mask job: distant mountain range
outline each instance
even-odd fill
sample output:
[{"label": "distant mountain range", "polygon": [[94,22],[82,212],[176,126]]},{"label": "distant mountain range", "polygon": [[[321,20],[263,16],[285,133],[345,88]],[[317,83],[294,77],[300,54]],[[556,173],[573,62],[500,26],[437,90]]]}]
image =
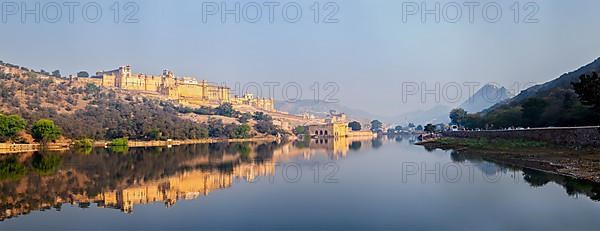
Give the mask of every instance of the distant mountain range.
[{"label": "distant mountain range", "polygon": [[[464,102],[455,108],[462,108],[471,113],[476,113],[485,110],[498,103],[505,101],[511,97],[511,95],[507,89],[503,87],[498,87],[488,84],[481,88]],[[429,123],[434,124],[450,122],[449,113],[454,107],[439,104],[429,109],[410,112],[391,117],[384,117],[384,120],[393,122],[394,123],[404,124],[411,123],[420,124],[424,125]]]},{"label": "distant mountain range", "polygon": [[331,110],[335,111],[339,113],[344,113],[348,115],[350,119],[359,121],[364,122],[369,121],[379,116],[370,113],[363,110],[356,109],[345,106],[339,103],[327,103],[320,101],[316,102],[313,100],[301,100],[297,102],[289,102],[281,100],[275,100],[275,107],[278,111],[282,111],[297,115],[308,113],[320,117],[324,117],[328,115]]},{"label": "distant mountain range", "polygon": [[302,100],[297,102],[275,101],[275,107],[277,110],[299,115],[300,114],[307,113],[321,117],[327,116],[331,110],[338,112],[342,112],[347,114],[351,120],[356,120],[366,124],[375,118],[387,124],[402,124],[413,123],[417,124],[438,123],[445,123],[449,122],[448,116],[449,112],[452,108],[444,105],[437,105],[430,109],[426,110],[421,110],[402,114],[394,116],[387,116],[377,115],[367,112],[366,111],[345,106],[339,103],[331,103],[315,102],[312,100]]},{"label": "distant mountain range", "polygon": [[453,109],[449,106],[445,105],[437,105],[429,109],[415,111],[401,114],[397,116],[386,118],[387,121],[391,121],[396,124],[404,125],[409,123],[413,123],[419,125],[419,124],[424,125],[429,123],[433,124],[446,123],[450,122],[449,117],[449,112]]},{"label": "distant mountain range", "polygon": [[457,108],[461,108],[470,113],[475,113],[480,112],[491,107],[496,104],[504,101],[512,97],[512,96],[506,88],[502,87],[497,87],[491,84],[486,84],[464,102]]}]

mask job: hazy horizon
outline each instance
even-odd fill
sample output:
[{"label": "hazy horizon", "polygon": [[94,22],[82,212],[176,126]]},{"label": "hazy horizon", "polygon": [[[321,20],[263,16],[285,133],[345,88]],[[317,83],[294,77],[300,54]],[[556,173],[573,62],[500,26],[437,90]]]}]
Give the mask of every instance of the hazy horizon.
[{"label": "hazy horizon", "polygon": [[[309,2],[297,2],[303,10],[302,19],[296,23],[287,22],[276,14],[273,24],[264,18],[255,24],[245,21],[234,23],[234,16],[228,15],[224,24],[219,15],[206,16],[208,21],[203,23],[202,2],[188,1],[169,2],[151,1],[137,1],[140,10],[135,14],[136,23],[115,23],[110,8],[112,3],[99,3],[103,10],[102,19],[96,23],[85,22],[80,16],[82,4],[75,11],[75,22],[70,24],[65,11],[59,23],[34,22],[34,16],[26,15],[27,22],[21,22],[21,15],[2,15],[2,29],[7,32],[0,39],[0,60],[36,69],[54,70],[59,69],[64,76],[83,70],[90,72],[113,69],[121,65],[132,65],[135,72],[154,74],[160,74],[163,69],[170,69],[180,76],[193,76],[233,87],[237,83],[255,82],[259,84],[279,82],[278,92],[287,83],[296,82],[302,87],[304,99],[312,99],[311,84],[317,81],[322,89],[328,81],[339,85],[339,91],[334,98],[344,105],[380,115],[392,116],[412,111],[429,109],[437,104],[431,97],[424,103],[417,97],[411,97],[404,103],[400,94],[402,83],[425,83],[432,88],[437,81],[442,84],[479,82],[481,86],[493,82],[509,88],[518,82],[521,89],[530,82],[543,83],[589,63],[600,56],[600,47],[595,46],[600,21],[594,20],[600,1],[568,1],[533,1],[540,7],[535,16],[537,23],[514,23],[511,3],[498,2],[504,13],[497,23],[487,22],[475,14],[475,23],[469,23],[463,11],[463,19],[456,23],[443,21],[436,23],[432,15],[426,16],[427,22],[423,23],[419,15],[407,16],[407,22],[403,22],[401,1],[333,1],[340,9],[334,17],[339,23],[315,23]],[[119,1],[121,10],[120,18],[124,18],[128,12],[123,8],[127,1]],[[526,17],[525,2],[521,2],[520,18]],[[328,14],[323,7],[326,2],[321,2],[321,20]],[[320,100],[330,91],[321,89]],[[235,1],[224,1],[229,7],[234,7]],[[443,105],[461,104],[441,101]],[[433,7],[435,2],[427,1],[428,6]],[[40,1],[42,6],[52,1]],[[443,6],[450,1],[438,1]],[[284,1],[278,9],[290,1]]]}]

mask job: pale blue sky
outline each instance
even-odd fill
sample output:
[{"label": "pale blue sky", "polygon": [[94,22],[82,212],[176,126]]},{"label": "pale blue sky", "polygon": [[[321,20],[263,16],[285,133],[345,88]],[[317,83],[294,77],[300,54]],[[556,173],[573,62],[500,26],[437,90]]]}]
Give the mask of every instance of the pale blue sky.
[{"label": "pale blue sky", "polygon": [[[134,24],[114,23],[109,7],[116,1],[98,1],[104,12],[98,24],[85,22],[81,15],[82,3],[75,11],[75,23],[68,23],[66,7],[59,23],[33,22],[33,15],[24,23],[20,22],[20,15],[7,15],[7,23],[0,22],[0,60],[39,69],[53,70],[60,69],[63,74],[71,74],[79,70],[97,71],[125,64],[131,64],[136,72],[159,73],[164,67],[173,70],[179,75],[192,75],[200,78],[232,85],[236,82],[298,82],[303,88],[304,99],[313,97],[309,87],[312,82],[336,82],[340,88],[336,98],[346,105],[371,111],[376,114],[391,115],[431,107],[434,103],[432,98],[423,104],[418,97],[409,98],[409,103],[400,102],[402,82],[426,82],[433,87],[433,83],[464,82],[497,82],[508,87],[514,83],[544,82],[590,62],[600,56],[598,42],[600,23],[597,14],[600,2],[595,0],[563,1],[559,0],[537,1],[539,24],[513,23],[513,12],[508,9],[515,1],[497,1],[504,11],[499,23],[487,23],[481,15],[484,2],[475,11],[475,23],[469,23],[465,11],[459,23],[435,22],[433,16],[429,16],[427,22],[422,23],[419,15],[409,16],[406,24],[402,18],[402,1],[387,0],[355,0],[335,1],[339,7],[337,24],[314,23],[310,7],[314,1],[297,1],[304,11],[300,21],[294,24],[284,21],[281,15],[282,5],[293,1],[283,1],[275,11],[275,23],[269,23],[264,7],[262,20],[257,23],[233,23],[233,16],[228,17],[228,23],[220,23],[220,16],[208,16],[208,23],[202,21],[202,1],[155,1],[137,1],[140,10],[135,17],[140,21]],[[434,7],[434,1],[426,1],[429,7]],[[231,8],[236,1],[225,1]],[[529,11],[521,10],[521,19]],[[39,1],[42,6],[50,1]],[[121,19],[127,13],[122,10]],[[321,7],[328,1],[321,1]],[[449,1],[441,1],[442,6]],[[521,1],[521,9],[526,1]],[[126,1],[120,1],[122,7]]]}]

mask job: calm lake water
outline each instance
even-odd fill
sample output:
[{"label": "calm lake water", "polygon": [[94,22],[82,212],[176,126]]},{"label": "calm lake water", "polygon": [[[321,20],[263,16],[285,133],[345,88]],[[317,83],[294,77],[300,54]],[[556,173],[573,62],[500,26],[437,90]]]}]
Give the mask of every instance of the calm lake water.
[{"label": "calm lake water", "polygon": [[600,186],[555,175],[491,163],[472,156],[466,157],[457,152],[425,149],[411,144],[411,137],[391,137],[365,141],[335,140],[320,140],[309,143],[267,144],[210,144],[163,148],[107,150],[81,150],[62,153],[32,153],[0,157],[0,230],[109,229],[163,230],[168,229],[300,229],[304,230],[325,229],[349,230],[354,229],[443,229],[494,230],[498,229],[597,230],[600,226]]}]

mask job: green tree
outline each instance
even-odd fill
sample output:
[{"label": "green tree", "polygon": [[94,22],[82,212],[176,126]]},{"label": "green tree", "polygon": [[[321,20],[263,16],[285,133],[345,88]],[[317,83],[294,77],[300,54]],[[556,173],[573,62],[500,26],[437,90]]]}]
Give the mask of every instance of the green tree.
[{"label": "green tree", "polygon": [[452,123],[457,125],[459,126],[463,126],[464,121],[467,116],[467,112],[464,109],[460,108],[456,108],[458,109],[454,109],[450,112],[449,117],[450,118]]},{"label": "green tree", "polygon": [[255,112],[254,117],[253,115],[254,120],[259,121],[271,121],[272,119],[272,117],[262,112]]},{"label": "green tree", "polygon": [[418,125],[415,129],[417,131],[423,131],[423,126],[422,125]]},{"label": "green tree", "polygon": [[362,125],[360,123],[356,121],[351,121],[353,122],[348,123],[348,127],[351,128],[352,131],[358,131],[362,130]]},{"label": "green tree", "polygon": [[52,76],[57,77],[61,77],[60,71],[59,70],[55,70],[52,72]]},{"label": "green tree", "polygon": [[235,138],[246,138],[250,137],[250,135],[251,127],[247,124],[242,124],[238,126],[237,127],[235,130]]},{"label": "green tree", "polygon": [[239,116],[238,121],[241,123],[247,123],[251,118],[252,120],[252,115],[249,113],[243,113]]},{"label": "green tree", "polygon": [[117,139],[113,139],[110,143],[109,146],[120,147],[128,147],[128,138],[115,138]]},{"label": "green tree", "polygon": [[216,110],[216,114],[219,115],[229,117],[234,117],[235,114],[237,114],[237,111],[235,111],[230,103],[224,103],[217,107]]},{"label": "green tree", "polygon": [[306,132],[306,127],[304,126],[298,126],[293,130],[295,131],[293,131],[295,135],[301,135],[306,134],[307,130]]},{"label": "green tree", "polygon": [[522,115],[523,119],[526,124],[526,126],[536,126],[541,123],[538,121],[542,114],[545,110],[548,105],[548,104],[545,100],[538,98],[529,98],[522,106]]},{"label": "green tree", "polygon": [[424,129],[425,132],[435,132],[435,126],[432,124],[427,124]]},{"label": "green tree", "polygon": [[95,142],[91,139],[86,138],[84,139],[77,140],[74,142],[74,146],[77,147],[93,147],[94,143]]},{"label": "green tree", "polygon": [[151,129],[146,135],[149,140],[161,140],[163,137],[162,133],[159,129],[153,128],[155,129]]},{"label": "green tree", "polygon": [[87,78],[89,77],[89,73],[85,71],[81,71],[77,73],[77,77]]},{"label": "green tree", "polygon": [[15,137],[17,133],[23,130],[24,130],[27,125],[26,121],[19,116],[15,115],[12,115],[8,116],[0,114],[0,141],[4,142]]},{"label": "green tree", "polygon": [[371,131],[376,132],[382,131],[381,130],[383,126],[383,123],[378,120],[375,120],[371,121]]},{"label": "green tree", "polygon": [[483,121],[483,120],[479,114],[466,114],[468,115],[464,118],[463,125],[464,127],[470,129],[483,128],[485,125]]},{"label": "green tree", "polygon": [[279,131],[275,125],[273,125],[272,121],[258,121],[254,126],[255,129],[260,133],[272,135],[277,135]]},{"label": "green tree", "polygon": [[35,140],[44,144],[48,142],[52,142],[59,138],[62,134],[62,130],[56,125],[55,125],[53,121],[48,119],[41,119],[36,122],[32,125],[31,131],[32,135]]},{"label": "green tree", "polygon": [[401,132],[403,129],[403,127],[399,125],[394,128],[396,130],[394,131]]},{"label": "green tree", "polygon": [[596,72],[594,72],[590,75],[588,74],[580,76],[580,81],[572,84],[576,93],[577,93],[580,100],[583,105],[591,106],[598,114],[600,111],[600,78]]}]

